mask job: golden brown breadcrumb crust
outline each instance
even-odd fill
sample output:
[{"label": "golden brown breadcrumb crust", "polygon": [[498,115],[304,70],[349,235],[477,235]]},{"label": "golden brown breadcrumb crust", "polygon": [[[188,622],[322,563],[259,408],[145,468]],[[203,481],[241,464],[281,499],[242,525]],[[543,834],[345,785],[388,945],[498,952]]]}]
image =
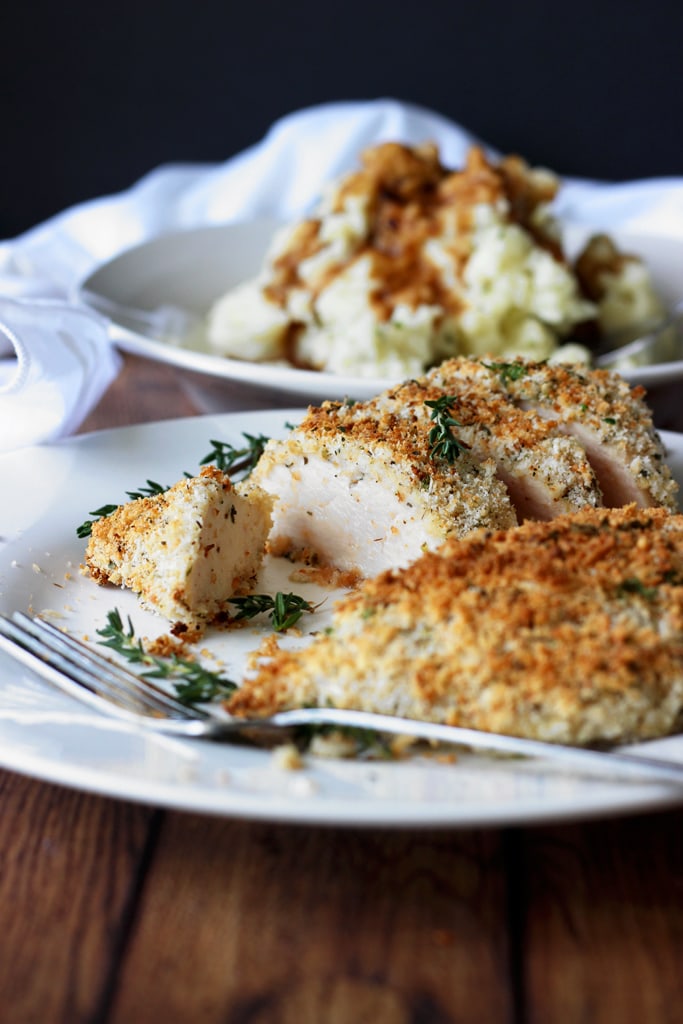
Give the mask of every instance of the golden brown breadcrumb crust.
[{"label": "golden brown breadcrumb crust", "polygon": [[680,726],[683,703],[683,516],[660,509],[641,510],[631,506],[618,510],[586,510],[545,523],[529,522],[506,531],[480,530],[464,540],[450,540],[405,570],[383,573],[340,602],[335,612],[332,632],[298,653],[279,651],[243,684],[227,706],[235,714],[265,714],[282,707],[327,702],[562,742],[622,741],[666,735]]}]

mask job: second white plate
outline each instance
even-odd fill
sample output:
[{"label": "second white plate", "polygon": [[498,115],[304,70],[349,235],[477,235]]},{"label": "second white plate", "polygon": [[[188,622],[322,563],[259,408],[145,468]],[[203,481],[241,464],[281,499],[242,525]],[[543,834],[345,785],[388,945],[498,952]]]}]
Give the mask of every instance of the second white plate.
[{"label": "second white plate", "polygon": [[[97,269],[79,287],[75,297],[87,305],[92,294],[129,307],[151,309],[171,303],[203,316],[214,302],[231,287],[256,275],[277,225],[273,220],[256,220],[166,234],[127,251]],[[340,376],[270,364],[227,359],[210,353],[199,336],[193,348],[176,346],[150,338],[114,319],[111,328],[112,337],[122,349],[179,367],[192,375],[191,385],[204,411],[221,411],[238,407],[245,388],[261,394],[261,405],[320,402],[326,399],[368,398],[398,381]],[[625,250],[640,255],[648,264],[662,299],[672,307],[683,297],[683,241],[660,237],[611,232],[617,243]],[[652,388],[683,378],[683,361],[627,370],[623,374],[630,382]],[[566,231],[567,250],[574,253],[590,232],[573,226]]]}]

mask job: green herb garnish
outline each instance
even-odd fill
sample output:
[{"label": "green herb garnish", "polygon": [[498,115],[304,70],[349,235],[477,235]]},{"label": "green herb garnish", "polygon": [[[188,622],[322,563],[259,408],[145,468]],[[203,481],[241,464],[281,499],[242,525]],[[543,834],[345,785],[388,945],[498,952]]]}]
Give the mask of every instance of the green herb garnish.
[{"label": "green herb garnish", "polygon": [[175,654],[163,657],[149,653],[135,634],[130,618],[125,629],[119,610],[115,609],[107,614],[107,625],[96,633],[104,639],[98,642],[111,649],[133,664],[149,666],[148,670],[140,674],[144,679],[167,679],[172,683],[178,700],[185,704],[205,703],[227,696],[236,689],[236,683],[203,667],[195,661]]},{"label": "green herb garnish", "polygon": [[450,414],[450,409],[457,401],[456,396],[444,396],[437,400],[426,400],[424,404],[432,410],[430,418],[436,425],[431,428],[428,437],[430,448],[429,454],[432,459],[440,458],[452,464],[469,446],[454,435],[451,428],[464,426]]},{"label": "green herb garnish", "polygon": [[230,443],[211,439],[212,450],[200,461],[199,466],[214,462],[218,469],[233,476],[240,473],[246,476],[253,470],[261,456],[269,438],[261,434],[253,435],[243,432],[242,436],[246,439],[246,445],[240,448],[236,447]]},{"label": "green herb garnish", "polygon": [[[120,506],[113,504],[108,504],[88,513],[95,519],[84,521],[76,530],[77,536],[82,539],[91,536],[93,523],[99,519],[104,518],[112,514]],[[149,479],[146,482],[147,486],[142,488],[138,491],[126,491],[127,497],[131,500],[135,500],[163,493],[169,488]]]},{"label": "green herb garnish", "polygon": [[528,368],[523,363],[496,362],[492,363],[482,363],[485,367],[493,372],[497,372],[501,381],[504,385],[509,381],[517,381],[528,373]]},{"label": "green herb garnish", "polygon": [[649,601],[654,600],[657,596],[658,591],[656,587],[648,587],[635,577],[630,577],[623,580],[617,587],[617,596],[624,596],[632,594],[636,594]]},{"label": "green herb garnish", "polygon": [[138,491],[127,491],[126,493],[130,501],[163,493],[170,488],[148,479],[146,482],[147,486],[142,488]]},{"label": "green herb garnish", "polygon": [[294,734],[295,742],[303,751],[307,751],[311,746],[315,737],[319,736],[323,737],[338,736],[351,742],[355,747],[356,756],[365,756],[374,759],[391,760],[396,758],[389,739],[379,731],[353,726],[343,726],[332,724],[317,723],[297,727]]},{"label": "green herb garnish", "polygon": [[268,613],[273,629],[278,632],[285,631],[297,623],[304,613],[314,611],[314,606],[302,597],[293,593],[276,592],[275,597],[263,594],[253,594],[229,599],[229,603],[236,605],[240,611],[234,616],[235,621],[251,618],[263,613]]},{"label": "green herb garnish", "polygon": [[105,517],[113,513],[119,506],[108,504],[90,512],[88,514],[97,518],[85,521],[76,529],[76,533],[79,538],[86,538],[90,536],[93,524],[97,519]]}]

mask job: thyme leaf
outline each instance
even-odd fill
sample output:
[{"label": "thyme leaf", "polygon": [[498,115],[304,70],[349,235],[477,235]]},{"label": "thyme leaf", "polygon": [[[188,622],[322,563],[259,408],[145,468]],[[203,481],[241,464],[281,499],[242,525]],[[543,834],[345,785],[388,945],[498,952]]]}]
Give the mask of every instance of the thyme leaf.
[{"label": "thyme leaf", "polygon": [[148,479],[146,482],[147,486],[142,488],[138,491],[127,491],[126,494],[132,500],[136,500],[143,497],[147,497],[163,493],[170,488]]},{"label": "thyme leaf", "polygon": [[227,696],[236,689],[236,684],[230,680],[205,668],[194,660],[182,657],[174,653],[164,657],[147,652],[140,639],[136,639],[133,625],[129,617],[125,627],[118,609],[108,612],[106,626],[96,631],[103,639],[98,643],[113,650],[132,664],[147,666],[147,671],[141,673],[141,678],[169,680],[173,685],[177,699],[186,704],[206,703]]},{"label": "thyme leaf", "polygon": [[277,632],[283,632],[295,625],[305,612],[314,612],[314,606],[300,595],[289,593],[277,592],[274,597],[266,594],[252,594],[241,597],[232,597],[229,603],[234,604],[240,610],[234,617],[235,621],[252,618],[259,614],[268,613],[273,629]]},{"label": "thyme leaf", "polygon": [[353,726],[346,726],[322,724],[311,724],[297,727],[294,735],[295,741],[303,751],[309,751],[317,735],[324,738],[338,736],[349,741],[355,746],[355,755],[368,757],[374,760],[394,760],[396,756],[391,746],[390,740],[383,734],[375,730]]},{"label": "thyme leaf", "polygon": [[205,465],[214,461],[218,469],[233,476],[239,474],[246,476],[254,469],[263,452],[269,438],[261,434],[253,435],[243,431],[242,435],[247,443],[242,447],[237,447],[230,443],[213,439],[209,442],[212,446],[211,451],[200,461],[199,465]]},{"label": "thyme leaf", "polygon": [[105,517],[113,513],[118,507],[118,505],[108,504],[89,512],[89,515],[96,517],[94,520],[86,520],[76,528],[76,534],[81,539],[89,537],[91,534],[93,524],[97,519]]},{"label": "thyme leaf", "polygon": [[640,596],[649,601],[654,600],[657,596],[658,591],[656,587],[649,587],[636,577],[628,577],[619,583],[617,590],[617,596],[625,596],[631,594],[635,594]]},{"label": "thyme leaf", "polygon": [[[115,512],[119,505],[115,504],[106,504],[95,510],[89,512],[89,515],[96,518],[84,521],[81,525],[76,528],[76,533],[79,538],[83,539],[89,537],[92,532],[92,525],[99,519],[104,518]],[[126,493],[129,499],[132,500],[164,493],[169,488],[149,479],[146,482],[147,486],[142,488],[138,491],[127,491]]]},{"label": "thyme leaf", "polygon": [[482,363],[485,367],[493,372],[497,372],[501,381],[504,385],[509,381],[514,381],[518,380],[527,374],[528,369],[523,363],[509,362],[495,362],[491,363]]},{"label": "thyme leaf", "polygon": [[430,430],[428,437],[430,448],[429,454],[432,459],[439,458],[453,464],[462,452],[469,449],[468,445],[453,434],[452,427],[462,427],[463,425],[450,414],[450,409],[457,401],[456,396],[445,395],[437,400],[425,400],[425,405],[432,410],[430,418],[435,424]]}]

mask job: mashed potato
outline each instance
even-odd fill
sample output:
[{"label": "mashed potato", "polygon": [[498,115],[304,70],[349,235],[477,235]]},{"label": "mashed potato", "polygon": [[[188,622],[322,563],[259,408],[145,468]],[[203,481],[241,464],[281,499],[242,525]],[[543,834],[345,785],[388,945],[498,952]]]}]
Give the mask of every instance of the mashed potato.
[{"label": "mashed potato", "polygon": [[337,374],[398,379],[418,375],[447,358],[458,355],[524,356],[536,360],[590,361],[590,350],[573,338],[595,339],[600,333],[639,323],[663,313],[644,265],[633,257],[623,257],[604,236],[592,241],[574,268],[563,255],[559,229],[548,208],[558,189],[558,180],[547,171],[532,169],[519,157],[506,157],[494,166],[478,146],[470,151],[464,170],[451,172],[441,166],[435,146],[410,147],[387,142],[363,153],[361,169],[326,187],[314,217],[283,230],[274,240],[259,277],[232,290],[216,303],[209,316],[207,337],[213,352],[247,360],[277,360]]}]

